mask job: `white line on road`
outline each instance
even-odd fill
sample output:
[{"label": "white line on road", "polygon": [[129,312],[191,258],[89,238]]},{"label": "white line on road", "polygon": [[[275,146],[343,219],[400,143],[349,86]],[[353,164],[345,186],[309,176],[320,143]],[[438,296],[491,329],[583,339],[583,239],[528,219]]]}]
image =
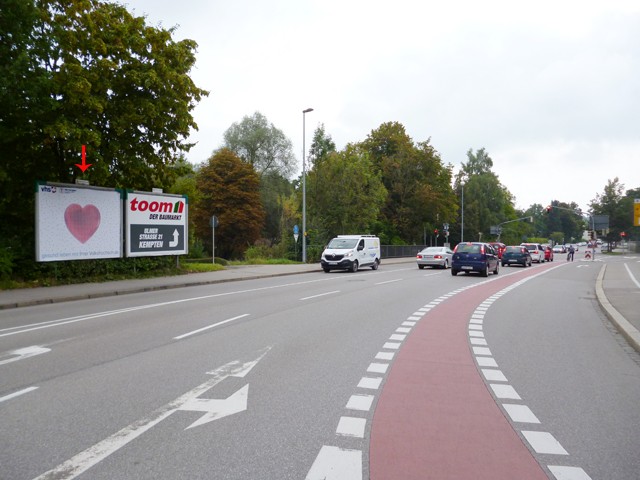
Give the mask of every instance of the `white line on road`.
[{"label": "white line on road", "polygon": [[0,403],[7,401],[22,395],[38,389],[40,387],[29,387],[18,391],[0,398]]},{"label": "white line on road", "polygon": [[340,293],[340,291],[330,291],[332,292],[328,292],[311,296],[301,298],[300,301],[311,299],[320,297],[333,294]]},{"label": "white line on road", "polygon": [[397,282],[404,280],[402,279],[396,279],[394,280],[390,280],[382,282],[375,283],[374,285],[382,285]]},{"label": "white line on road", "polygon": [[636,285],[639,289],[640,287],[640,283],[634,276],[626,263],[624,265],[631,279]]},{"label": "white line on road", "polygon": [[249,316],[249,314],[243,314],[214,324],[192,331],[179,336],[174,337],[174,340],[179,340],[199,333],[233,321]]}]

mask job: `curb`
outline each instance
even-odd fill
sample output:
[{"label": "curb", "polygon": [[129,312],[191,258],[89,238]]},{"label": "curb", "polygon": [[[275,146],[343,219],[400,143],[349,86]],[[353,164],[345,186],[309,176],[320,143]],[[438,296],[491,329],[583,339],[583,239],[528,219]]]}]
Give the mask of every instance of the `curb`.
[{"label": "curb", "polygon": [[613,323],[634,349],[640,353],[640,331],[637,329],[620,314],[611,304],[606,296],[602,285],[604,276],[606,269],[606,264],[601,268],[596,281],[596,295],[599,302],[605,313],[612,323]]}]

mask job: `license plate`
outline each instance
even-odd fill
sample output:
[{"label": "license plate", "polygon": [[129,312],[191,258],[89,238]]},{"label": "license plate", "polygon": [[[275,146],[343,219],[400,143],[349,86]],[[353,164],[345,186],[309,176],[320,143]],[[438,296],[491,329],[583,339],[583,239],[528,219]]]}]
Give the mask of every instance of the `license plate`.
[{"label": "license plate", "polygon": [[464,270],[472,270],[472,267],[470,266],[462,266],[461,269]]}]

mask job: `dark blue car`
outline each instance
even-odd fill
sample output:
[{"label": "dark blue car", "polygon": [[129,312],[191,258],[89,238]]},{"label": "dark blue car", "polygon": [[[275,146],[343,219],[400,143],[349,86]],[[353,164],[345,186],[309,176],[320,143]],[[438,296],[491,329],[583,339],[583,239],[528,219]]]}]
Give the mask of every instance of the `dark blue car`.
[{"label": "dark blue car", "polygon": [[451,271],[453,277],[460,272],[470,273],[471,272],[477,272],[486,278],[491,270],[495,275],[499,273],[500,260],[496,251],[490,244],[478,242],[466,242],[457,244],[452,258]]}]

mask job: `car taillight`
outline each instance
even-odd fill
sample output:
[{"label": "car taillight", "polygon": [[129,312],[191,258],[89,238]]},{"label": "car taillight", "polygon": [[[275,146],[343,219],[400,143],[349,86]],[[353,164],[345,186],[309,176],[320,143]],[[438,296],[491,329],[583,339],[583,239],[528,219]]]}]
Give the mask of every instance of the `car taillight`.
[{"label": "car taillight", "polygon": [[434,255],[434,257],[435,259],[439,259],[444,258],[440,255]]},{"label": "car taillight", "polygon": [[485,254],[485,249],[483,244],[480,248],[480,252],[481,254]]}]

